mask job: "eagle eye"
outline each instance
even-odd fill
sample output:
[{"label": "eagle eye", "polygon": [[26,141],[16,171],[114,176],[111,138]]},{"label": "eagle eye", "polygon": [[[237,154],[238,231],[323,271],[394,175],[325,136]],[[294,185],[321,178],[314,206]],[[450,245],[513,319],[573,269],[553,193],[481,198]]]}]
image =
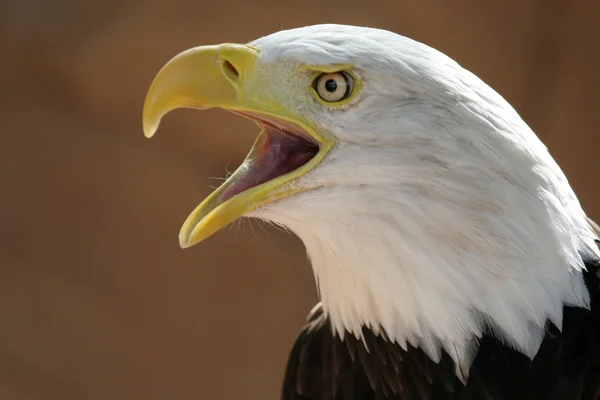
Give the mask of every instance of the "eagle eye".
[{"label": "eagle eye", "polygon": [[343,71],[328,73],[322,73],[314,80],[313,87],[321,99],[327,102],[339,102],[349,97],[352,92],[354,84],[352,76],[348,73]]}]

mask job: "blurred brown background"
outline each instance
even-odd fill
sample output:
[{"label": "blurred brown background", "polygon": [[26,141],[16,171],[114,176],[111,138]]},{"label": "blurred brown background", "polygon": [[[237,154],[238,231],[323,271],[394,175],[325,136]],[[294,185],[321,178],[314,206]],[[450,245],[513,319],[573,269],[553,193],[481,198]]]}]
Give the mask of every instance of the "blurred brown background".
[{"label": "blurred brown background", "polygon": [[224,176],[226,165],[232,171],[243,158],[258,131],[251,123],[223,112],[178,111],[167,116],[156,138],[146,141],[141,132],[141,109],[146,90],[155,73],[171,56],[190,46],[231,41],[244,42],[280,29],[327,22],[367,25],[393,30],[439,48],[482,77],[510,101],[545,142],[567,174],[589,215],[600,220],[598,148],[600,144],[598,121],[600,82],[600,6],[594,0],[412,1],[305,0],[291,3],[270,0],[214,2],[204,0],[88,1],[64,0],[1,0],[0,5],[0,124],[0,400],[63,399],[277,399],[289,347],[316,299],[311,272],[298,239],[255,222],[221,232],[208,241],[184,251],[178,247],[177,234],[184,219],[217,182],[207,177]]}]

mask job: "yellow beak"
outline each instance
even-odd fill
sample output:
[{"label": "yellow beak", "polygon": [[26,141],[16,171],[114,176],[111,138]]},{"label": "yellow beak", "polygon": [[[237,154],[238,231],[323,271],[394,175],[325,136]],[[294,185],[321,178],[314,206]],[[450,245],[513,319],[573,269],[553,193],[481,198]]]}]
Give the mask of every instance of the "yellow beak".
[{"label": "yellow beak", "polygon": [[190,108],[205,109],[217,107],[247,115],[262,115],[295,126],[309,134],[319,146],[318,154],[308,162],[297,169],[244,191],[230,198],[224,196],[227,190],[239,180],[255,160],[257,148],[261,143],[261,134],[242,165],[214,192],[201,203],[188,217],[180,230],[179,239],[182,248],[189,247],[205,239],[243,215],[263,205],[273,201],[307,189],[286,189],[283,184],[304,174],[316,166],[323,158],[333,144],[333,140],[313,130],[310,126],[280,104],[244,91],[247,86],[256,87],[257,83],[253,77],[258,61],[258,51],[250,46],[235,44],[222,44],[214,46],[203,46],[190,49],[179,54],[169,61],[158,73],[148,91],[143,108],[143,129],[146,137],[151,138],[158,128],[161,118],[168,112],[178,108]]}]

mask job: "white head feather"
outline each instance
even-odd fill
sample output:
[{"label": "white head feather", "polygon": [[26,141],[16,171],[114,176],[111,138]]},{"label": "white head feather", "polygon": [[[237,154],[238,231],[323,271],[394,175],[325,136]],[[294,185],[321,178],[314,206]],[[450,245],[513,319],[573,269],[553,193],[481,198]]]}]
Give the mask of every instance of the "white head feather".
[{"label": "white head feather", "polygon": [[[408,343],[421,348],[436,361],[444,349],[456,362],[458,376],[465,378],[486,323],[491,324],[499,338],[531,358],[535,355],[543,338],[546,319],[561,328],[563,305],[589,307],[589,294],[582,279],[583,258],[600,257],[584,213],[565,176],[541,142],[510,105],[490,87],[448,57],[425,45],[384,30],[336,25],[319,25],[274,33],[250,43],[260,49],[262,73],[271,74],[273,86],[262,90],[276,91],[287,104],[320,129],[331,132],[340,141],[319,166],[292,184],[316,188],[267,205],[251,214],[292,229],[304,242],[312,264],[324,309],[338,335],[348,332],[360,337],[362,325],[384,333],[404,347]],[[307,99],[306,84],[296,76],[298,64],[352,64],[364,87],[349,106],[333,109]]]}]

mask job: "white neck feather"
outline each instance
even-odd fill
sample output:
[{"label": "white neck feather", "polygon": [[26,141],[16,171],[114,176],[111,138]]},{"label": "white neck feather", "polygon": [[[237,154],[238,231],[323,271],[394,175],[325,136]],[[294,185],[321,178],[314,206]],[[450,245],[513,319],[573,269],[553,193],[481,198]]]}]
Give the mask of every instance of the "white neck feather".
[{"label": "white neck feather", "polygon": [[[563,305],[589,307],[589,296],[580,272],[582,263],[575,250],[564,245],[569,242],[551,221],[536,218],[541,214],[533,209],[530,217],[517,213],[510,215],[510,220],[478,219],[469,218],[477,213],[476,204],[465,205],[465,210],[449,209],[417,195],[412,205],[389,199],[372,199],[370,212],[359,219],[351,210],[347,215],[325,211],[319,217],[295,219],[265,210],[262,216],[292,228],[305,243],[315,275],[324,310],[337,334],[342,337],[349,332],[360,338],[363,325],[376,332],[384,331],[387,337],[405,348],[407,343],[422,349],[435,361],[439,361],[442,348],[455,360],[459,377],[466,380],[470,365],[478,348],[477,338],[482,337],[485,323],[491,323],[498,336],[508,344],[531,358],[535,355],[543,338],[547,319],[561,329]],[[305,198],[308,204],[319,204],[319,189],[313,193],[316,203]],[[514,227],[514,234],[506,230],[506,225]],[[394,209],[403,211],[395,213],[381,212]]]}]

